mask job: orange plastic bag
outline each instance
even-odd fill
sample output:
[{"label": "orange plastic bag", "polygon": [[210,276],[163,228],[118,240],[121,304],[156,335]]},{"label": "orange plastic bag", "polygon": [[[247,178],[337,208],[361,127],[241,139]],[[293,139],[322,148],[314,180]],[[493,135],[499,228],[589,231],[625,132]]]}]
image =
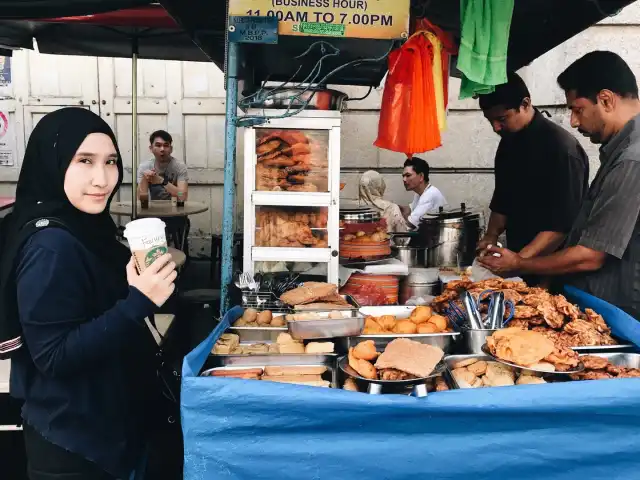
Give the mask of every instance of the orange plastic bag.
[{"label": "orange plastic bag", "polygon": [[385,83],[378,127],[378,136],[374,144],[378,147],[406,154],[409,157],[416,153],[432,150],[441,145],[441,140],[435,102],[435,94],[432,70],[433,66],[433,51],[430,43],[423,34],[418,33],[413,36],[401,47],[389,55],[389,70]]}]

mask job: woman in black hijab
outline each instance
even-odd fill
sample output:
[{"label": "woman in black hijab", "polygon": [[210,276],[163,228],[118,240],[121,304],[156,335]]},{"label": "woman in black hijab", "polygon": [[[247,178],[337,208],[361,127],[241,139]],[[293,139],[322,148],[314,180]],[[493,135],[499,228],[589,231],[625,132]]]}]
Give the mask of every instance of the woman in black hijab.
[{"label": "woman in black hijab", "polygon": [[115,224],[109,214],[109,205],[122,182],[123,168],[115,137],[109,126],[95,114],[80,108],[64,108],[47,115],[37,124],[29,139],[18,184],[13,212],[3,223],[0,241],[0,353],[12,356],[10,394],[24,402],[22,412],[30,480],[72,479],[77,480],[128,479],[139,464],[144,448],[145,394],[152,391],[154,342],[144,320],[167,300],[174,289],[175,265],[167,254],[141,273],[137,272],[128,249],[117,241]]}]

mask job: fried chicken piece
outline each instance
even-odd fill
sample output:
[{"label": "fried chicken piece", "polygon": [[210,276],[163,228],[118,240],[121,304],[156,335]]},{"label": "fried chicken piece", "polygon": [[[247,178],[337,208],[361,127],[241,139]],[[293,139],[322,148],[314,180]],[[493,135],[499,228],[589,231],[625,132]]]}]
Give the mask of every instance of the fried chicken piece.
[{"label": "fried chicken piece", "polygon": [[458,296],[458,292],[454,290],[445,290],[443,293],[435,298],[432,303],[435,304],[445,304],[452,300],[456,299]]},{"label": "fried chicken piece", "polygon": [[515,306],[515,310],[514,315],[515,318],[527,319],[535,317],[539,315],[538,309],[528,306],[517,305],[519,306]]},{"label": "fried chicken piece", "polygon": [[276,157],[282,155],[282,153],[280,149],[279,148],[274,150],[273,150],[263,155],[260,155],[257,159],[258,162],[263,162],[266,160],[268,160]]},{"label": "fried chicken piece", "polygon": [[557,311],[552,302],[544,302],[535,308],[544,318],[547,324],[552,328],[557,329],[561,328],[564,324],[565,316],[561,313]]},{"label": "fried chicken piece", "polygon": [[318,188],[313,184],[305,184],[301,185],[293,185],[287,188],[287,191],[292,192],[317,192]]},{"label": "fried chicken piece", "polygon": [[602,343],[600,344],[605,345],[618,345],[618,342],[610,335],[606,333],[602,333],[600,336]]},{"label": "fried chicken piece", "polygon": [[508,323],[508,327],[513,328],[520,328],[523,330],[528,330],[529,328],[529,320],[525,319],[515,318]]},{"label": "fried chicken piece", "polygon": [[605,358],[592,355],[584,355],[580,357],[580,361],[584,364],[585,368],[589,370],[600,370],[604,369],[609,365],[609,361]]},{"label": "fried chicken piece", "polygon": [[624,372],[619,374],[617,378],[640,378],[640,369],[627,369]]},{"label": "fried chicken piece", "polygon": [[595,346],[602,345],[603,343],[602,335],[598,333],[595,329],[591,329],[593,330],[578,333],[575,337],[577,338],[577,344],[574,346]]},{"label": "fried chicken piece", "polygon": [[284,141],[290,145],[294,145],[300,143],[309,143],[309,139],[306,134],[298,130],[289,129],[285,129],[280,132],[278,136],[280,138]]},{"label": "fried chicken piece", "polygon": [[451,281],[446,284],[446,289],[449,290],[468,289],[469,287],[472,283],[469,279],[463,279],[459,280],[455,280]]},{"label": "fried chicken piece", "polygon": [[564,331],[570,334],[575,335],[586,332],[591,332],[591,331],[595,332],[595,326],[584,320],[579,319],[571,321],[564,326]]},{"label": "fried chicken piece", "polygon": [[562,347],[567,347],[572,348],[570,347],[584,346],[581,339],[579,335],[572,335],[565,332],[558,332],[556,344]]},{"label": "fried chicken piece", "polygon": [[588,321],[595,325],[598,332],[603,333],[610,334],[611,330],[604,320],[603,317],[591,309],[586,308],[585,312]]},{"label": "fried chicken piece", "polygon": [[272,158],[266,159],[260,163],[266,167],[289,167],[294,166],[296,162],[292,158],[285,155],[279,155]]},{"label": "fried chicken piece", "polygon": [[548,292],[544,291],[537,293],[530,293],[523,296],[522,301],[524,304],[532,307],[536,307],[547,301],[551,301],[552,297]]},{"label": "fried chicken piece", "polygon": [[567,300],[563,295],[557,295],[553,297],[553,303],[557,311],[573,320],[579,319],[581,313],[577,306],[570,303]]},{"label": "fried chicken piece", "polygon": [[394,381],[408,380],[418,378],[408,373],[394,369],[391,368],[387,369],[383,369],[379,370],[379,375],[381,380]]},{"label": "fried chicken piece", "polygon": [[512,289],[504,289],[500,291],[504,294],[505,301],[512,301],[515,305],[521,302],[523,298],[516,290]]},{"label": "fried chicken piece", "polygon": [[535,326],[541,326],[546,325],[546,322],[543,316],[535,316],[528,319],[530,323],[528,324]]},{"label": "fried chicken piece", "polygon": [[612,375],[606,372],[602,371],[587,371],[589,372],[584,372],[581,376],[582,381],[583,380],[596,380],[609,379],[614,378]]},{"label": "fried chicken piece", "polygon": [[498,290],[502,289],[504,281],[499,278],[493,278],[473,283],[468,287],[469,289]]},{"label": "fried chicken piece", "polygon": [[627,369],[610,363],[608,363],[606,367],[606,371],[610,374],[616,376],[626,372]]},{"label": "fried chicken piece", "polygon": [[519,281],[504,281],[502,285],[503,290],[504,289],[509,289],[514,290],[519,293],[526,293],[529,291],[529,287],[525,282]]},{"label": "fried chicken piece", "polygon": [[562,372],[570,370],[578,366],[580,359],[578,353],[568,348],[563,348],[556,346],[553,352],[544,358],[544,361],[548,362],[554,365],[557,371]]}]

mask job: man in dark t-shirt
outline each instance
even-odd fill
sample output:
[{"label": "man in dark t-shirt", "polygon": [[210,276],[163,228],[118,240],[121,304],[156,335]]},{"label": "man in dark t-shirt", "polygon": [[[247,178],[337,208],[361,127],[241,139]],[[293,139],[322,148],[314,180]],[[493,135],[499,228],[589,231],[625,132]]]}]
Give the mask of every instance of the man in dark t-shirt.
[{"label": "man in dark t-shirt", "polygon": [[[575,137],[533,107],[528,89],[523,80],[517,74],[511,73],[506,84],[498,86],[493,93],[480,96],[480,105],[485,116],[501,139],[495,158],[495,189],[490,206],[491,214],[486,233],[478,246],[481,253],[489,245],[495,245],[500,235],[506,231],[507,247],[525,258],[552,253],[560,247],[571,228],[588,188],[589,167],[587,155]],[[527,280],[535,282],[535,277]]]}]

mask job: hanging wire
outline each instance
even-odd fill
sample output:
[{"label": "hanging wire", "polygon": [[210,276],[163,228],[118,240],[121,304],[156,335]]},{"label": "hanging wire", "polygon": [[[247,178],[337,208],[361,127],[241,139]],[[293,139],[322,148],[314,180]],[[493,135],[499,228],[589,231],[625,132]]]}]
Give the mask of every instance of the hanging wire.
[{"label": "hanging wire", "polygon": [[[347,68],[356,66],[365,63],[375,63],[383,61],[392,51],[396,43],[395,41],[390,42],[389,49],[382,55],[378,57],[353,60],[333,69],[322,78],[317,80],[322,70],[322,63],[328,58],[340,55],[340,50],[324,40],[313,43],[305,52],[294,58],[300,59],[309,54],[316,46],[320,46],[322,55],[305,79],[297,84],[296,88],[302,88],[302,90],[296,94],[289,97],[290,103],[285,112],[279,115],[270,116],[264,115],[246,115],[238,118],[238,126],[253,126],[269,122],[272,119],[278,119],[287,118],[296,115],[305,109],[313,99],[316,93],[314,85],[326,85],[329,79],[339,72]],[[245,98],[240,104],[245,107],[249,106],[252,102],[247,103],[244,100],[252,98],[259,98],[263,104],[265,100],[283,91],[283,86],[270,89],[266,89],[262,87],[257,92]],[[291,104],[295,100],[299,100],[299,98],[311,90],[311,95],[298,107],[293,110]],[[288,85],[300,71],[300,66],[295,74],[288,80],[281,85]],[[327,47],[329,47],[334,51],[327,53]],[[370,91],[364,98],[369,95]]]}]

